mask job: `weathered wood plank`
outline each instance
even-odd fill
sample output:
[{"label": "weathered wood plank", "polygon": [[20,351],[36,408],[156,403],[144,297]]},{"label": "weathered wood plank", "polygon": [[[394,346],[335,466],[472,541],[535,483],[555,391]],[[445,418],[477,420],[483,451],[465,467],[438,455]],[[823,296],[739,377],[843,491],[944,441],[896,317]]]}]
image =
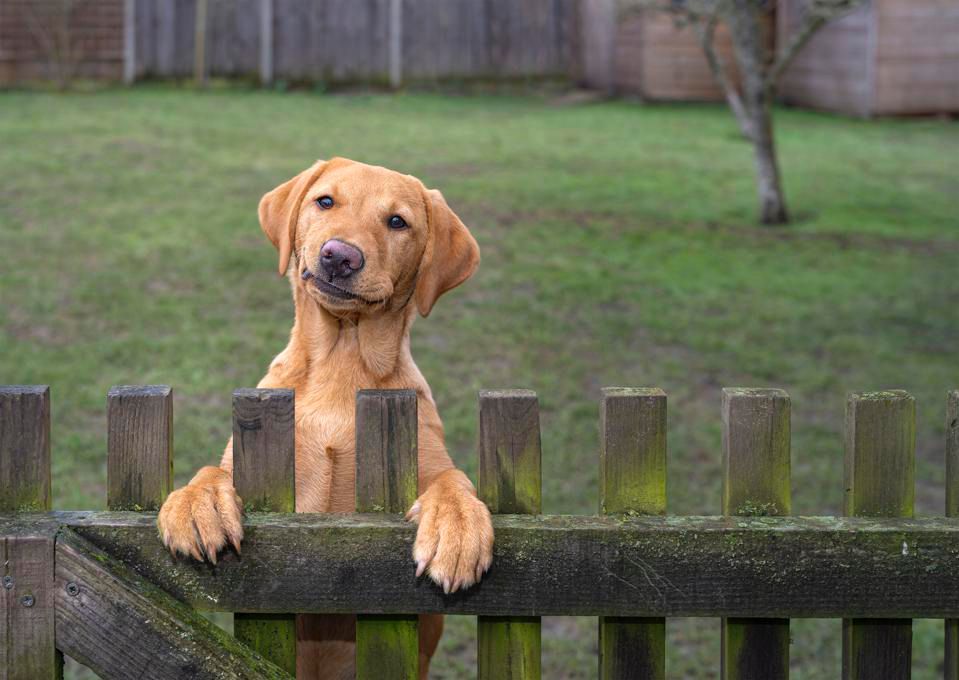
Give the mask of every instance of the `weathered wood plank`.
[{"label": "weathered wood plank", "polygon": [[158,510],[171,490],[173,471],[172,447],[173,443],[173,410],[172,389],[167,386],[115,386],[109,391],[107,410],[107,503],[110,510]]},{"label": "weathered wood plank", "polygon": [[[62,657],[55,647],[53,599],[54,540],[55,528],[48,525],[0,528],[0,576],[2,583],[0,594],[0,677],[4,680],[29,680],[60,677],[62,673]],[[50,434],[50,395],[48,386],[0,386],[0,511],[41,511],[51,509]]]},{"label": "weathered wood plank", "polygon": [[36,530],[20,531],[0,531],[0,575],[3,587],[0,591],[0,677],[4,680],[35,680],[60,677],[62,672],[62,658],[57,652],[55,641],[54,610],[54,540],[56,527],[40,526]]},{"label": "weathered wood plank", "polygon": [[50,451],[50,394],[48,386],[11,386],[0,386],[0,511],[38,511],[49,510],[51,506]]},{"label": "weathered wood plank", "polygon": [[[293,391],[285,389],[237,389],[233,395],[233,441],[234,485],[247,511],[295,512],[295,408]],[[234,615],[234,636],[291,675],[296,673],[296,627],[294,614],[272,614],[265,616],[255,614],[239,613]]]},{"label": "weathered wood plank", "polygon": [[[356,466],[355,489],[357,512],[405,513],[417,499],[417,398],[414,390],[360,390],[356,398]],[[415,614],[390,615],[357,615],[356,632],[356,677],[360,680],[415,680],[419,677],[418,618]],[[404,552],[410,572],[411,550],[408,546]]]},{"label": "weathered wood plank", "polygon": [[[603,390],[600,414],[600,511],[605,514],[622,513],[661,515],[666,514],[666,394],[660,389],[607,388]],[[603,680],[625,679],[646,680],[662,680],[665,676],[665,619],[634,619],[618,617],[601,617],[599,621],[599,677]]]},{"label": "weathered wood plank", "polygon": [[[846,409],[845,458],[845,510],[848,515],[871,517],[912,517],[914,511],[915,477],[915,401],[908,393],[895,391],[850,394]],[[880,621],[845,618],[843,622],[843,680],[867,680],[874,677],[889,680],[908,680],[911,676],[911,656],[912,628],[910,620]],[[902,552],[907,553],[910,546],[904,542]]]},{"label": "weathered wood plank", "polygon": [[[408,557],[416,528],[398,517],[374,515],[278,515],[262,513],[247,517],[242,559],[227,552],[214,569],[187,559],[174,560],[156,537],[155,513],[55,513],[41,516],[69,526],[181,600],[203,610],[266,612],[396,613],[423,612],[481,615],[687,616],[917,618],[959,617],[959,518],[704,517],[658,517],[494,516],[496,569],[486,575],[480,587],[449,596],[413,576]],[[17,516],[0,516],[0,534],[17,521]]]},{"label": "weathered wood plank", "polygon": [[[959,517],[959,389],[948,393],[946,428],[947,435],[946,454],[946,502],[945,515],[951,517]],[[944,680],[959,680],[959,617],[945,620],[945,643]]]},{"label": "weathered wood plank", "polygon": [[355,482],[356,508],[358,512],[406,513],[417,499],[417,408],[416,393],[412,390],[360,390],[356,400],[356,475]]},{"label": "weathered wood plank", "polygon": [[[790,469],[790,399],[784,391],[775,389],[724,388],[722,394],[723,457],[724,466],[722,510],[724,515],[759,516],[788,515],[791,511]],[[721,677],[727,680],[786,680],[789,674],[789,620],[783,619],[725,618],[722,623]]]},{"label": "weathered wood plank", "polygon": [[244,504],[245,512],[295,512],[295,472],[294,395],[291,389],[256,389],[244,388],[235,390],[233,396],[233,441],[234,485]]},{"label": "weathered wood plank", "polygon": [[117,679],[149,677],[155,679],[206,678],[286,678],[290,676],[157,587],[73,532],[65,530],[58,537],[56,547],[56,635],[58,647],[102,676]]},{"label": "weathered wood plank", "polygon": [[[538,400],[534,392],[526,390],[482,391],[479,396],[480,469],[479,482],[479,497],[486,503],[493,514],[505,513],[538,515],[541,511],[541,451]],[[541,673],[541,626],[539,620],[528,616],[508,618],[479,616],[477,624],[478,636],[478,677],[482,680],[537,680]],[[489,573],[479,588],[467,592],[473,594],[485,589]],[[493,573],[501,568],[494,553]],[[511,607],[502,613],[514,613]]]}]

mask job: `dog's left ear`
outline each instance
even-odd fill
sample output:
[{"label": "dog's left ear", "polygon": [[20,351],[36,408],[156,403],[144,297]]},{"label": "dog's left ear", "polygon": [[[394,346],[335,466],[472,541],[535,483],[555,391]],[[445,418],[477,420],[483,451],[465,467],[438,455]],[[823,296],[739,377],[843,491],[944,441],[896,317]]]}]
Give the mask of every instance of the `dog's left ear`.
[{"label": "dog's left ear", "polygon": [[279,252],[279,275],[286,274],[294,247],[295,235],[300,209],[307,192],[326,166],[327,161],[318,161],[313,165],[264,195],[259,203],[258,212],[261,228]]},{"label": "dog's left ear", "polygon": [[478,267],[480,259],[479,246],[465,225],[449,207],[441,193],[436,190],[426,190],[431,234],[425,250],[415,293],[417,308],[422,316],[428,316],[437,299],[444,293],[458,286],[470,277]]}]

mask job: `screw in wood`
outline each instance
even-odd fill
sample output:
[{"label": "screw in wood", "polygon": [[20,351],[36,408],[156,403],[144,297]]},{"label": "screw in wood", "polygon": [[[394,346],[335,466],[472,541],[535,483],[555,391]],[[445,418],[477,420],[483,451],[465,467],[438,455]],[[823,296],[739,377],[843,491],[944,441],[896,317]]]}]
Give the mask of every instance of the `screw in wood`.
[{"label": "screw in wood", "polygon": [[75,597],[79,594],[80,590],[79,586],[73,582],[69,582],[66,586],[66,591],[69,596]]},{"label": "screw in wood", "polygon": [[31,595],[26,595],[21,598],[21,603],[23,606],[28,608],[34,606],[35,598]]},{"label": "screw in wood", "polygon": [[4,588],[8,590],[13,588],[13,580],[11,576],[4,576],[2,582]]}]

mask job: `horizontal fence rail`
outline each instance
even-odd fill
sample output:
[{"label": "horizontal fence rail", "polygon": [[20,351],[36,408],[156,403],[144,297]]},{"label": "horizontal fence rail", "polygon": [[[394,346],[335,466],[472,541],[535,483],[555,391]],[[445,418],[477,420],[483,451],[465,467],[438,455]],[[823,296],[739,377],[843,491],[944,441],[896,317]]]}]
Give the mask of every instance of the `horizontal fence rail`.
[{"label": "horizontal fence rail", "polygon": [[[791,517],[790,400],[782,390],[725,389],[722,402],[723,504],[719,516],[666,516],[666,395],[658,389],[609,388],[603,391],[599,449],[600,495],[598,516],[542,516],[539,408],[535,393],[521,389],[480,394],[480,496],[492,510],[495,539],[493,566],[477,586],[451,594],[415,573],[410,551],[417,528],[402,519],[417,490],[417,396],[411,391],[360,391],[356,401],[356,514],[294,514],[294,395],[288,390],[238,390],[234,395],[234,482],[246,505],[242,558],[232,547],[220,552],[216,565],[171,556],[157,536],[156,511],[170,491],[172,460],[172,393],[168,387],[114,387],[108,398],[108,512],[51,512],[50,391],[45,386],[0,387],[0,680],[59,677],[64,651],[106,678],[166,678],[289,677],[295,668],[294,613],[357,613],[357,678],[416,678],[419,673],[417,614],[478,615],[479,677],[540,678],[540,621],[543,615],[599,616],[599,677],[659,680],[665,676],[665,617],[723,617],[722,676],[726,678],[788,678],[790,617],[843,618],[843,678],[909,678],[912,618],[945,618],[944,678],[959,679],[959,587],[959,392],[950,392],[946,412],[946,516],[913,518],[915,463],[915,402],[903,391],[851,394],[846,405],[845,469],[846,517]],[[196,610],[236,612],[235,638],[212,626]]]},{"label": "horizontal fence rail", "polygon": [[371,613],[433,612],[454,614],[539,616],[548,615],[793,617],[934,618],[959,614],[959,520],[925,519],[682,517],[495,516],[494,566],[477,587],[450,595],[425,580],[415,580],[409,554],[415,528],[398,517],[386,515],[292,515],[263,513],[246,519],[242,559],[227,553],[215,567],[172,557],[157,539],[154,513],[58,512],[46,515],[0,516],[4,531],[49,526],[77,534],[178,598],[202,610],[261,612],[348,612]]}]

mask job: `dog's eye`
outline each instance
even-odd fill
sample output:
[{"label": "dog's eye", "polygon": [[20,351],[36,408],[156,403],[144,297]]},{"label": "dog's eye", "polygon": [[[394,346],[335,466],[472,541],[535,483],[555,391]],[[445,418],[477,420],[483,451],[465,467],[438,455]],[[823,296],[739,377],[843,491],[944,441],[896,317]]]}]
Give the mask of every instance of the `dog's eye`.
[{"label": "dog's eye", "polygon": [[317,205],[322,209],[328,209],[333,207],[334,203],[333,199],[329,196],[322,196],[316,200]]},{"label": "dog's eye", "polygon": [[388,226],[392,229],[397,229],[397,230],[406,228],[408,226],[406,222],[401,217],[397,215],[392,215],[388,220]]}]

